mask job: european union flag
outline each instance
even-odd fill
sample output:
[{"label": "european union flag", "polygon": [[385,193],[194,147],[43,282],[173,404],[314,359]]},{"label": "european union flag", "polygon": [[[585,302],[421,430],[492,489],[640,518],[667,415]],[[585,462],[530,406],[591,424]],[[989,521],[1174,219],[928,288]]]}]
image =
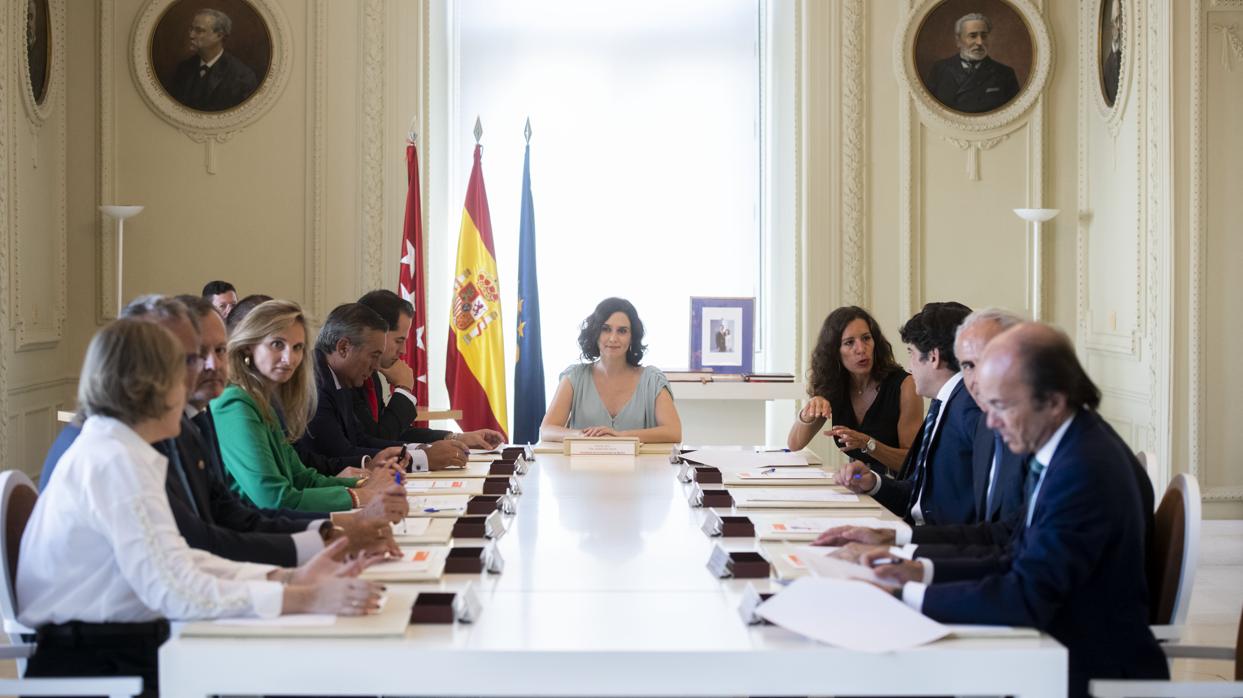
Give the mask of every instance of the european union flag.
[{"label": "european union flag", "polygon": [[528,119],[525,131],[528,143],[525,150],[520,223],[520,241],[518,283],[517,342],[515,380],[513,443],[538,443],[539,429],[546,409],[541,341],[534,216],[530,180],[530,124]]}]

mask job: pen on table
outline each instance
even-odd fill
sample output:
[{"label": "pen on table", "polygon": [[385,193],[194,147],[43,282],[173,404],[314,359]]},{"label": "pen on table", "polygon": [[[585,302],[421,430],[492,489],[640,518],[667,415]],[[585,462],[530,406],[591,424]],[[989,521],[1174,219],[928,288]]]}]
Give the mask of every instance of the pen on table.
[{"label": "pen on table", "polygon": [[774,467],[769,468],[761,471],[761,474],[771,474],[776,472],[778,468]]},{"label": "pen on table", "polygon": [[439,508],[438,508],[431,507],[423,509],[424,513],[436,513],[441,511],[441,509]]},{"label": "pen on table", "polygon": [[761,449],[757,452],[764,453],[789,452],[790,452],[790,448],[774,448],[772,449]]}]

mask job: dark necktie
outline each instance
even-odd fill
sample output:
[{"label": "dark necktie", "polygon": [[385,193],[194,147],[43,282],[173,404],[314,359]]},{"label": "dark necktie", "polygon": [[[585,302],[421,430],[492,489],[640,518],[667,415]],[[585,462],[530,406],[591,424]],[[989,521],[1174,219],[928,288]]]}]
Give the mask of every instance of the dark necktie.
[{"label": "dark necktie", "polygon": [[200,80],[205,79],[208,73],[212,67],[206,64],[201,64],[198,75]]},{"label": "dark necktie", "polygon": [[1034,509],[1034,503],[1033,496],[1041,478],[1043,472],[1047,466],[1039,461],[1033,454],[1028,460],[1026,466],[1026,478],[1024,483],[1023,498],[1027,513],[1027,522],[1030,523],[1032,512]]},{"label": "dark necktie", "polygon": [[379,402],[374,379],[368,378],[365,384],[365,392],[368,404],[373,420],[378,423],[379,415]]},{"label": "dark necktie", "polygon": [[985,520],[992,520],[999,495],[997,481],[1000,475],[1001,461],[1004,455],[1006,446],[1000,434],[994,433],[993,460],[995,467],[990,467],[991,475],[987,488],[987,496],[985,510]]},{"label": "dark necktie", "polygon": [[188,502],[195,515],[201,517],[194,491],[192,490],[187,476],[184,469],[184,465],[179,446],[175,439],[168,440],[169,447],[170,459],[170,466],[176,473],[177,478],[185,493]]},{"label": "dark necktie", "polygon": [[925,468],[931,441],[933,437],[937,418],[942,402],[938,399],[933,399],[930,404],[929,409],[922,427],[922,436],[916,458],[913,465],[914,486],[912,490],[912,504],[919,500],[922,487],[925,480]]}]

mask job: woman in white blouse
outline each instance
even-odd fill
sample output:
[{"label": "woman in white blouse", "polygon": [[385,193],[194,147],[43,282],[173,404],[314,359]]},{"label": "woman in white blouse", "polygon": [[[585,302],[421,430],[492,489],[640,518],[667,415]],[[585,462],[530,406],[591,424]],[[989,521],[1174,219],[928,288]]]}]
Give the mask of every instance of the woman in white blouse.
[{"label": "woman in white blouse", "polygon": [[89,344],[79,383],[78,404],[87,419],[77,441],[65,452],[32,513],[21,542],[16,585],[19,621],[38,630],[37,650],[28,663],[27,676],[54,676],[139,674],[145,679],[144,695],[156,695],[156,650],[167,634],[167,619],[186,620],[244,616],[271,617],[291,613],[363,614],[377,610],[382,587],[354,578],[372,559],[335,562],[344,551],[341,540],[296,570],[233,562],[190,547],[178,533],[164,489],[168,463],[150,444],[177,436],[186,395],[183,379],[186,357],[173,336],[161,326],[137,320],[118,320],[99,331]]}]

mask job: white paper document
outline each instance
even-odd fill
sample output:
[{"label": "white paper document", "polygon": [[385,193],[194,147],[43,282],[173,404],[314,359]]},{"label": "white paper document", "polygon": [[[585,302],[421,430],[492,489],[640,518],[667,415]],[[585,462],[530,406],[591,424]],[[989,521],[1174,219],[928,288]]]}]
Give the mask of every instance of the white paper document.
[{"label": "white paper document", "polygon": [[851,493],[844,493],[822,488],[812,489],[797,489],[796,488],[762,488],[734,490],[730,492],[739,501],[744,500],[757,503],[770,502],[796,502],[851,503],[860,501],[858,495]]},{"label": "white paper document", "polygon": [[211,622],[219,626],[260,628],[293,627],[319,627],[330,626],[336,623],[337,616],[330,614],[292,614],[279,616],[274,618],[229,618],[217,619]]},{"label": "white paper document", "polygon": [[447,496],[412,496],[407,498],[411,513],[418,514],[451,513],[456,515],[465,513],[469,497],[449,495]]},{"label": "white paper document", "polygon": [[467,487],[466,481],[462,480],[410,480],[405,483],[407,491],[444,490],[459,490]]},{"label": "white paper document", "polygon": [[948,635],[949,629],[912,609],[893,596],[869,584],[829,578],[806,577],[796,581],[759,606],[755,611],[759,616],[781,627],[814,640],[846,649],[869,652],[886,652],[907,649],[932,642]]},{"label": "white paper document", "polygon": [[363,574],[364,578],[370,573],[377,575],[408,574],[423,573],[431,570],[433,559],[433,551],[429,549],[403,549],[402,557],[377,563],[368,568]]},{"label": "white paper document", "polygon": [[413,517],[404,519],[400,522],[392,524],[393,533],[397,535],[402,535],[415,536],[424,535],[428,530],[432,521],[432,518],[416,518]]},{"label": "white paper document", "polygon": [[883,520],[873,517],[780,517],[756,515],[750,517],[756,529],[757,537],[762,540],[812,540],[824,531],[841,526],[853,526],[869,528],[898,529],[908,527],[904,522],[895,520]]},{"label": "white paper document", "polygon": [[746,470],[736,473],[736,477],[741,480],[752,480],[756,481],[771,480],[807,479],[812,480],[832,480],[832,474],[818,468],[806,467],[773,467],[759,470]]},{"label": "white paper document", "polygon": [[748,469],[758,469],[777,467],[808,466],[808,460],[804,454],[797,452],[757,452],[746,450],[736,450],[724,448],[705,448],[683,454],[683,458],[705,465],[719,468]]}]

